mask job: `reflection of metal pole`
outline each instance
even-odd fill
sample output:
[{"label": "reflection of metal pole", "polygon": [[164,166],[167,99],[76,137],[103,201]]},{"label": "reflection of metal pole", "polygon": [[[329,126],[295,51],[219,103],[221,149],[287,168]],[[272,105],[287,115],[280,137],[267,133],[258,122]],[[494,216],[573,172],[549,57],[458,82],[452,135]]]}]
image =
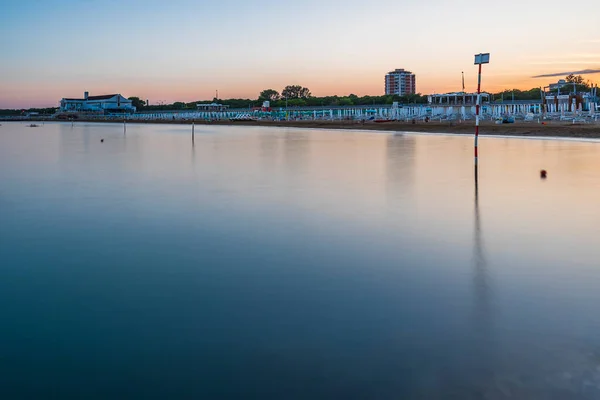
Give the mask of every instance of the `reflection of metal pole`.
[{"label": "reflection of metal pole", "polygon": [[475,193],[475,204],[476,216],[478,220],[478,166],[479,165],[475,164],[474,169],[474,173]]},{"label": "reflection of metal pole", "polygon": [[493,385],[494,373],[494,343],[492,339],[492,311],[490,302],[491,298],[491,289],[488,275],[483,242],[479,206],[479,191],[478,182],[477,165],[475,165],[474,187],[475,191],[474,196],[474,229],[473,278],[472,276],[473,290],[474,311],[473,320],[473,339],[472,348],[473,356],[476,361],[473,380],[479,385],[486,387]]},{"label": "reflection of metal pole", "polygon": [[473,278],[475,287],[475,298],[478,317],[478,321],[481,325],[480,328],[487,330],[489,326],[488,320],[490,316],[489,291],[490,293],[485,255],[481,231],[481,222],[480,218],[478,184],[477,167],[475,167],[475,185],[474,208],[474,274]]},{"label": "reflection of metal pole", "polygon": [[475,166],[475,172],[474,181],[475,185],[474,208],[475,234],[475,254],[476,268],[479,273],[485,267],[482,247],[481,232],[481,225],[479,207],[478,172],[477,166]]},{"label": "reflection of metal pole", "polygon": [[[483,255],[481,235],[481,225],[479,207],[478,168],[479,166],[475,165],[474,186],[475,190],[474,197],[474,248],[475,270],[474,279],[476,284],[476,288],[484,288],[488,285],[485,284],[485,262]],[[481,299],[477,298],[479,305]],[[481,294],[481,291],[477,290],[478,294]]]}]

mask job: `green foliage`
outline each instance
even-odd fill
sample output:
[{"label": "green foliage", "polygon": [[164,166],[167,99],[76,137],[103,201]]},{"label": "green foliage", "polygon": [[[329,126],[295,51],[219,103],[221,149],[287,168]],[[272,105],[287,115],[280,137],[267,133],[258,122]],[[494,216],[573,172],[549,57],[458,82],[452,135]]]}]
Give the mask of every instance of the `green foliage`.
[{"label": "green foliage", "polygon": [[156,111],[166,111],[190,109],[195,109],[196,107],[195,102],[191,103],[177,102],[173,102],[175,103],[169,104],[145,105],[141,111],[138,107],[137,111],[149,112]]},{"label": "green foliage", "polygon": [[[590,90],[590,87],[585,84],[577,84],[567,83],[560,88],[560,92],[562,94],[569,94],[573,92],[577,92],[578,93],[582,92],[586,92]],[[554,89],[549,92],[553,93],[557,93],[559,91],[558,89]]]},{"label": "green foliage", "polygon": [[300,107],[307,106],[307,102],[305,99],[299,98],[297,99],[292,99],[288,100],[288,105],[291,107]]},{"label": "green foliage", "polygon": [[214,102],[219,104],[226,105],[233,109],[249,108],[254,107],[259,105],[263,102],[258,100],[244,99],[214,99],[210,101],[197,101],[187,104],[193,104],[193,108],[196,108],[196,104],[209,104]]},{"label": "green foliage", "polygon": [[353,105],[352,99],[348,96],[349,97],[341,97],[338,101],[338,105],[341,106],[346,106]]},{"label": "green foliage", "polygon": [[280,99],[280,93],[273,89],[266,89],[261,92],[258,99],[260,101],[268,101],[272,102],[276,101]]},{"label": "green foliage", "polygon": [[[505,100],[503,101],[520,100],[540,100],[542,95],[540,88],[534,88],[529,90],[524,91],[517,89],[507,90],[493,94],[493,99],[497,101]],[[589,82],[585,82],[583,77],[579,75],[576,76],[572,74],[565,78],[566,83],[559,89],[553,89],[549,91],[552,93],[556,93],[560,91],[561,94],[569,94],[573,92],[588,92],[592,86]]]},{"label": "green foliage", "polygon": [[227,99],[229,100],[224,100],[220,101],[220,104],[228,105],[231,108],[249,108],[258,106],[262,103],[257,100],[245,99]]},{"label": "green foliage", "polygon": [[[287,107],[308,107],[352,106],[354,105],[363,106],[390,105],[397,101],[400,105],[415,104],[427,104],[427,96],[419,94],[411,94],[402,96],[394,95],[373,96],[367,95],[360,97],[355,94],[344,96],[335,95],[331,96],[317,97],[312,96],[309,89],[298,85],[287,85],[280,94],[275,89],[266,89],[260,92],[258,99],[217,99],[188,102],[175,102],[171,104],[149,105],[138,97],[128,97],[139,111],[197,110],[196,104],[206,104],[214,102],[228,106],[232,109],[247,109],[261,106],[264,100],[270,101],[273,108],[285,108],[287,95]],[[498,101],[502,99],[506,101],[517,100],[541,100],[541,88],[534,88],[529,90],[521,90],[517,89],[507,90],[493,94],[493,100]],[[565,78],[567,83],[561,89],[561,93],[568,94],[574,89],[578,92],[588,92],[592,85],[580,75],[571,74]],[[14,116],[23,115],[28,112],[37,112],[41,115],[51,115],[57,112],[56,108],[31,109],[27,110],[0,110],[0,116]]]},{"label": "green foliage", "polygon": [[310,89],[306,88],[299,85],[288,85],[282,90],[281,97],[289,99],[307,99],[311,96]]},{"label": "green foliage", "polygon": [[[591,89],[592,85],[589,80],[586,82],[583,77],[584,76],[569,74],[565,79],[567,83],[566,83],[560,87],[560,93],[565,94],[576,92],[586,92]],[[559,91],[559,89],[554,89],[550,92],[555,93]]]},{"label": "green foliage", "polygon": [[132,101],[132,106],[136,107],[137,110],[141,110],[146,106],[146,102],[138,97],[132,96],[127,99]]},{"label": "green foliage", "polygon": [[541,100],[541,88],[534,88],[529,90],[524,91],[517,89],[507,90],[493,94],[493,100],[498,101],[504,100],[505,101],[509,101],[513,100],[513,94],[514,96],[514,100]]},{"label": "green foliage", "polygon": [[576,76],[572,74],[570,74],[565,78],[568,83],[583,84],[585,83],[583,76],[579,75]]},{"label": "green foliage", "polygon": [[51,116],[57,112],[58,108],[54,107],[48,108],[31,108],[26,110],[24,109],[0,109],[0,116],[21,116],[30,113],[37,113],[41,116]]},{"label": "green foliage", "polygon": [[36,112],[40,114],[41,115],[51,115],[57,112],[58,108],[56,107],[52,107],[48,108],[31,108],[28,110],[26,111],[31,112]]}]

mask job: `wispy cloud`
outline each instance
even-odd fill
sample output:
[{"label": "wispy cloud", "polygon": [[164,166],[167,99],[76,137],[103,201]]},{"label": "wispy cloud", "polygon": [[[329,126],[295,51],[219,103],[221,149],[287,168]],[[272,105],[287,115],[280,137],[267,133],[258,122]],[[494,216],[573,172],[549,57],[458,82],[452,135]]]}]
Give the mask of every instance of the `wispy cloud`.
[{"label": "wispy cloud", "polygon": [[592,65],[596,65],[600,64],[600,60],[595,60],[591,61],[539,61],[535,61],[529,62],[526,64],[531,65],[561,65],[563,66],[574,65],[572,64],[582,66],[587,64]]},{"label": "wispy cloud", "polygon": [[[566,60],[573,61],[571,60],[587,59],[591,58],[596,59],[600,57],[599,53],[566,53],[547,55],[534,55],[529,58],[533,61],[547,61]],[[600,43],[600,40],[597,41]]]},{"label": "wispy cloud", "polygon": [[578,75],[593,74],[600,73],[600,69],[583,69],[585,70],[569,71],[561,72],[544,74],[533,76],[532,77],[532,78],[536,78],[553,77],[570,75],[571,74]]}]

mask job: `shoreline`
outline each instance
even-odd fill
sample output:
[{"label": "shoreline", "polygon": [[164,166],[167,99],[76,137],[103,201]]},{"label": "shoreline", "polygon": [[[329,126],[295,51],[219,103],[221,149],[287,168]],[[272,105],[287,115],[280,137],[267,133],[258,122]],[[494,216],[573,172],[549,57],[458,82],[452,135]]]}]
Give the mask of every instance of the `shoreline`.
[{"label": "shoreline", "polygon": [[[374,131],[453,134],[474,134],[474,121],[460,122],[422,122],[412,123],[400,121],[377,123],[371,121],[363,123],[351,120],[345,121],[245,121],[207,121],[202,120],[193,122],[199,126],[251,126],[312,129],[333,129]],[[489,121],[483,121],[480,125],[480,136],[509,136],[532,137],[556,137],[594,139],[600,139],[600,123],[576,124],[565,122],[545,122],[545,124],[519,121],[509,124],[496,124]],[[128,120],[128,124],[167,124],[192,125],[192,120]],[[105,123],[122,124],[123,121],[90,119],[77,119],[74,123]],[[18,121],[23,122],[38,123],[42,121],[32,119]],[[51,120],[46,122],[69,122],[63,121]]]}]

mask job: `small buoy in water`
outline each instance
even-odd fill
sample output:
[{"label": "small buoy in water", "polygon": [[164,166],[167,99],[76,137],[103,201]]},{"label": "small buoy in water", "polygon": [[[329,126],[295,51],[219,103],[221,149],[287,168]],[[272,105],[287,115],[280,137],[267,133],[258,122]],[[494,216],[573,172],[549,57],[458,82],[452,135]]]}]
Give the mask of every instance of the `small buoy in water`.
[{"label": "small buoy in water", "polygon": [[547,171],[545,170],[541,170],[540,173],[540,177],[542,178],[546,178],[547,176]]},{"label": "small buoy in water", "polygon": [[104,139],[101,139],[101,143],[105,142],[104,141]]}]

